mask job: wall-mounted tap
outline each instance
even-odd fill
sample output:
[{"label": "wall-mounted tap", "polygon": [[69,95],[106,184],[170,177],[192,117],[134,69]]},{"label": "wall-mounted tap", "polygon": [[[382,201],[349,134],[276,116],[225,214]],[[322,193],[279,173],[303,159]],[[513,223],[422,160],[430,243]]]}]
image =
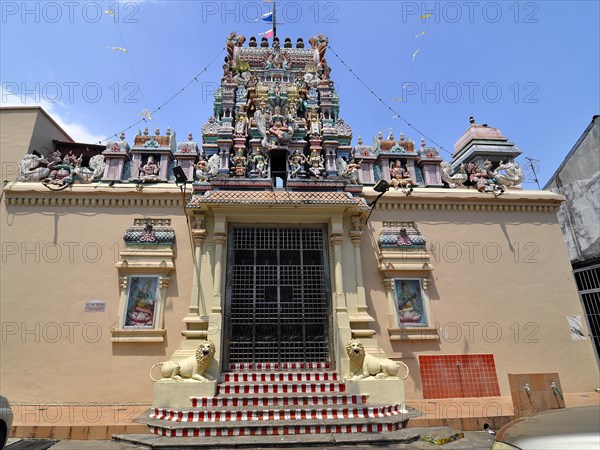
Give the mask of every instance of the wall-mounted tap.
[{"label": "wall-mounted tap", "polygon": [[564,401],[564,399],[563,395],[561,391],[558,387],[556,383],[557,382],[552,381],[550,385],[550,386],[556,396],[557,395],[562,400]]},{"label": "wall-mounted tap", "polygon": [[524,388],[527,394],[530,395],[531,391],[531,388],[529,383],[525,383]]}]

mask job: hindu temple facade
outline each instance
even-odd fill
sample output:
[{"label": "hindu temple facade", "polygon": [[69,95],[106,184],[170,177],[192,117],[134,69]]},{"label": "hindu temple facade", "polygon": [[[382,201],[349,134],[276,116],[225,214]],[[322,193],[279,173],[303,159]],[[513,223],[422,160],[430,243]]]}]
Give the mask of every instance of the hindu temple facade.
[{"label": "hindu temple facade", "polygon": [[[232,33],[227,39],[227,56],[213,111],[196,141],[191,133],[181,141],[174,130],[142,130],[129,142],[125,135],[101,148],[73,143],[66,133],[58,133],[42,152],[31,145],[5,157],[19,167],[14,181],[5,186],[2,213],[3,257],[2,312],[8,327],[2,345],[2,389],[15,401],[71,402],[76,401],[135,402],[154,406],[154,418],[190,404],[240,391],[232,384],[236,373],[290,370],[321,371],[337,383],[334,389],[401,412],[406,401],[441,398],[497,397],[510,395],[507,372],[558,372],[565,392],[588,392],[597,386],[597,367],[589,340],[573,340],[566,317],[582,313],[556,214],[563,199],[554,193],[522,190],[523,173],[514,159],[522,152],[496,128],[472,121],[457,143],[451,162],[443,161],[439,149],[399,136],[376,134],[366,146],[341,116],[340,102],[326,58],[327,38],[320,35],[304,41],[254,40]],[[383,362],[374,373],[361,374],[349,349],[352,341],[359,341],[367,354]],[[24,371],[37,371],[43,358],[45,375],[23,385]],[[196,350],[211,341],[210,360],[204,368]],[[20,118],[5,109],[3,121],[18,130]],[[60,339],[47,339],[50,323],[62,333]],[[154,423],[154,433],[169,435],[165,428]],[[91,379],[96,387],[92,393],[87,387]]]}]

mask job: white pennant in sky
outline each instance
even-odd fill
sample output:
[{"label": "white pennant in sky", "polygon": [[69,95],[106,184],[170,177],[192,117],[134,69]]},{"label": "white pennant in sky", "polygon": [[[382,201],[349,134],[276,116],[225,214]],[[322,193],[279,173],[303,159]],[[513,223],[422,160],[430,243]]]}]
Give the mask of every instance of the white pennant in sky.
[{"label": "white pennant in sky", "polygon": [[113,50],[114,50],[118,52],[121,51],[119,52],[127,53],[127,49],[122,47],[106,47]]},{"label": "white pennant in sky", "polygon": [[152,120],[151,112],[147,109],[143,109],[138,115],[142,116],[147,120]]}]

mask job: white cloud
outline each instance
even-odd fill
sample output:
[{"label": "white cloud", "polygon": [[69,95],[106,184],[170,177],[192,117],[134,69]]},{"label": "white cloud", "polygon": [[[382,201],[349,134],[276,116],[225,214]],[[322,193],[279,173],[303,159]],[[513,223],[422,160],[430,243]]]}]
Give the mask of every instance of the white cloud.
[{"label": "white cloud", "polygon": [[82,123],[66,119],[58,109],[57,105],[64,106],[57,102],[53,104],[42,98],[38,101],[30,96],[22,95],[17,95],[9,92],[5,92],[3,86],[0,85],[0,93],[1,99],[0,106],[8,107],[9,106],[40,106],[72,137],[74,141],[83,143],[96,144],[105,137],[98,135],[90,130]]}]

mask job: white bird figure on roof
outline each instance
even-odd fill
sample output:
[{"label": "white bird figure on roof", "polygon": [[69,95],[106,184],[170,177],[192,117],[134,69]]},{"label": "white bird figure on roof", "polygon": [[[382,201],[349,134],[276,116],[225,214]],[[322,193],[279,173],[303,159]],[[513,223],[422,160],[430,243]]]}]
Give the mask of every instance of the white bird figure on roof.
[{"label": "white bird figure on roof", "polygon": [[468,176],[465,171],[465,165],[463,164],[460,165],[457,173],[453,174],[452,173],[453,170],[451,164],[445,161],[441,162],[441,177],[444,182],[448,184],[450,188],[462,187],[464,182],[468,180]]}]

